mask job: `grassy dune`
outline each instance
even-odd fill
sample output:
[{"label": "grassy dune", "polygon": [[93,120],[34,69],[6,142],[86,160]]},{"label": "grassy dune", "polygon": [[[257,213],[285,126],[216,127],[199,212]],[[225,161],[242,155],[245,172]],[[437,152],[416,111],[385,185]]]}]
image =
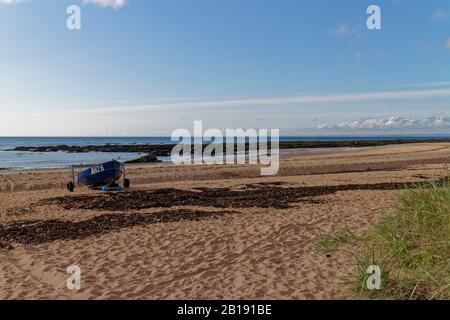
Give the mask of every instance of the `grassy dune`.
[{"label": "grassy dune", "polygon": [[[362,296],[377,299],[450,299],[450,186],[448,182],[441,185],[434,183],[429,186],[406,191],[402,197],[400,205],[395,214],[384,217],[363,242],[363,252],[357,259],[357,278],[355,282],[356,291]],[[370,265],[378,265],[381,270],[381,290],[368,290],[366,283],[370,275],[366,271]]]}]

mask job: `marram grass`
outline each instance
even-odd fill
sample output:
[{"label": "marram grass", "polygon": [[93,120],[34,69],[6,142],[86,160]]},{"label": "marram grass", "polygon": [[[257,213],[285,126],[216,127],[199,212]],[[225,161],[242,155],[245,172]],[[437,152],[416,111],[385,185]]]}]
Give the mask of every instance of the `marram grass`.
[{"label": "marram grass", "polygon": [[[364,241],[363,252],[356,258],[357,272],[357,278],[354,283],[355,289],[360,296],[379,299],[450,299],[450,185],[446,183],[442,184],[433,183],[428,186],[406,191],[401,199],[400,206],[394,215],[385,216]],[[365,272],[370,265],[378,265],[381,269],[381,290],[368,290],[366,284],[367,280],[370,275]]]},{"label": "marram grass", "polygon": [[352,231],[347,228],[343,230],[335,233],[329,234],[321,234],[318,242],[316,246],[316,250],[320,252],[321,251],[329,251],[335,248],[341,244],[349,243],[350,242],[356,239],[356,237],[352,232]]}]

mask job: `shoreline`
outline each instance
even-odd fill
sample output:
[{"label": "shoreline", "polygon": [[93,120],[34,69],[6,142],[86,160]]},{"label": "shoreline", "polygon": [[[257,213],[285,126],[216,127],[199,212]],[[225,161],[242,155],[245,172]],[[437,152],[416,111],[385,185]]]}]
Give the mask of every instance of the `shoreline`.
[{"label": "shoreline", "polygon": [[[356,172],[372,172],[401,170],[406,167],[414,166],[443,164],[450,160],[450,143],[442,144],[432,144],[423,143],[410,145],[392,145],[377,147],[371,147],[355,150],[341,152],[336,149],[327,149],[328,153],[305,154],[304,150],[292,149],[286,154],[280,154],[280,169],[276,177],[291,176],[307,176],[321,174],[340,174]],[[160,163],[140,163],[127,165],[127,173],[130,177],[133,185],[138,184],[160,183],[176,181],[187,181],[191,179],[200,180],[225,180],[244,176],[251,179],[264,178],[260,176],[260,164],[220,164],[215,165],[201,164],[192,164],[176,165],[170,162]],[[9,180],[22,175],[39,180],[38,186],[56,188],[64,190],[70,174],[70,167],[59,167],[57,168],[10,169],[0,171],[0,177]],[[26,190],[35,187],[29,187],[30,183],[19,182],[12,187],[4,186],[3,190]],[[61,173],[65,177],[51,182],[46,181],[48,175],[61,177]],[[133,172],[152,172],[151,178]],[[384,154],[380,159],[379,154]]]},{"label": "shoreline", "polygon": [[[372,147],[340,147],[318,148],[303,148],[281,149],[279,155],[280,159],[288,158],[303,157],[339,154],[348,154],[378,148],[376,145]],[[9,167],[0,168],[0,172],[15,172],[28,171],[47,170],[70,169],[71,165],[56,165],[58,166],[38,167],[25,167],[7,168]],[[159,158],[154,158],[150,156],[152,161],[142,161],[141,159],[147,158],[148,154],[135,159],[123,161],[129,166],[132,165],[161,165],[165,166],[174,164],[170,161],[162,160]],[[378,147],[393,147],[397,145],[386,145]],[[244,165],[251,165],[247,163]]]},{"label": "shoreline", "polygon": [[[30,159],[28,165],[13,165],[1,167],[0,171],[18,171],[26,169],[43,169],[70,168],[70,164],[85,164],[100,163],[104,160],[96,160],[94,156],[91,160],[78,161],[76,155],[72,162],[69,154],[78,155],[90,153],[97,153],[97,158],[102,158],[99,154],[116,153],[123,154],[125,159],[122,161],[128,164],[161,163],[170,163],[170,154],[175,144],[105,144],[101,145],[71,146],[67,145],[41,146],[19,146],[1,151],[3,153],[11,153],[16,152],[35,155],[38,154],[43,158],[37,159]],[[418,144],[448,143],[450,139],[443,139],[434,138],[427,140],[408,139],[386,140],[364,140],[352,141],[348,140],[336,141],[279,141],[280,157],[286,157],[341,153],[342,152],[349,153],[377,147],[404,146]],[[42,162],[43,159],[50,164],[33,166],[33,162]],[[234,153],[238,155],[238,145],[234,143]],[[63,153],[66,159],[50,159],[60,157],[60,153]],[[248,153],[249,145],[245,144],[245,150],[246,154]],[[45,159],[45,155],[53,154],[49,160]],[[127,154],[136,154],[136,157],[127,157]],[[203,144],[202,149],[204,150],[209,144]],[[191,145],[191,152],[194,153],[194,145]],[[225,143],[222,150],[226,150]],[[268,149],[270,153],[270,143]]]}]

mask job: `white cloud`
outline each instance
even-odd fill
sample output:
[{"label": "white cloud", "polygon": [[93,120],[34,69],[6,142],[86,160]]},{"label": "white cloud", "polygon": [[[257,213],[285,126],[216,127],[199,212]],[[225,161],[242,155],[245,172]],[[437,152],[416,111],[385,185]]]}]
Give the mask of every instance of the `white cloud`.
[{"label": "white cloud", "polygon": [[352,27],[348,25],[345,23],[341,23],[340,25],[333,30],[332,29],[329,33],[332,37],[339,38],[349,38],[353,40],[351,41],[359,41],[362,37],[362,32],[361,28],[357,27]]},{"label": "white cloud", "polygon": [[210,100],[206,100],[188,101],[190,100],[162,103],[153,103],[137,105],[130,105],[126,103],[120,103],[116,106],[100,107],[93,107],[81,109],[77,108],[69,111],[75,113],[98,113],[121,112],[144,112],[157,109],[172,108],[230,108],[250,106],[260,107],[263,106],[277,106],[294,105],[298,106],[314,104],[327,104],[347,102],[382,101],[399,100],[422,99],[450,96],[450,88],[442,89],[420,90],[392,91],[342,94],[328,95],[316,95],[292,97],[263,98],[259,99]]},{"label": "white cloud", "polygon": [[341,23],[336,29],[331,31],[330,34],[335,36],[338,37],[343,37],[348,35],[351,34],[350,28],[345,24]]},{"label": "white cloud", "polygon": [[444,43],[444,48],[448,50],[450,50],[450,38],[448,39],[447,40],[445,44]]},{"label": "white cloud", "polygon": [[364,57],[364,53],[359,51],[359,52],[356,53],[355,56],[356,61],[360,62],[363,61]]},{"label": "white cloud", "polygon": [[439,116],[417,119],[409,117],[393,116],[379,119],[373,118],[368,118],[335,124],[322,123],[317,126],[316,129],[341,130],[372,130],[376,131],[391,130],[405,130],[448,129],[450,128],[450,117],[443,117]]},{"label": "white cloud", "polygon": [[[84,5],[85,4],[92,4],[105,8],[110,7],[117,10],[118,9],[122,8],[127,2],[127,0],[83,0]],[[4,4],[8,5],[12,5],[21,3],[26,1],[28,0],[0,0],[0,5]]]},{"label": "white cloud", "polygon": [[126,4],[127,0],[84,0],[83,3],[88,4],[94,4],[103,8],[110,7],[117,10],[121,8]]},{"label": "white cloud", "polygon": [[24,1],[25,0],[0,0],[0,5],[2,4],[11,5],[20,3]]},{"label": "white cloud", "polygon": [[433,21],[437,21],[446,19],[450,17],[450,11],[438,10],[433,15],[432,19]]},{"label": "white cloud", "polygon": [[439,87],[448,86],[450,85],[450,81],[442,81],[440,82],[434,82],[418,83],[414,83],[399,85],[391,85],[390,87],[396,88],[419,87]]}]

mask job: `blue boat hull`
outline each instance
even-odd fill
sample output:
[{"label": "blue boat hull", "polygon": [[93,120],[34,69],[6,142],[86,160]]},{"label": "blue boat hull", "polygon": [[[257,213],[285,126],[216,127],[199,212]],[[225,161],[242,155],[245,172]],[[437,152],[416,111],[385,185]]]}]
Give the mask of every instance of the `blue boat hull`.
[{"label": "blue boat hull", "polygon": [[87,169],[79,173],[77,176],[78,183],[92,188],[101,187],[110,184],[114,183],[122,177],[124,170],[124,165],[117,161],[113,160],[108,162],[102,163]]}]

